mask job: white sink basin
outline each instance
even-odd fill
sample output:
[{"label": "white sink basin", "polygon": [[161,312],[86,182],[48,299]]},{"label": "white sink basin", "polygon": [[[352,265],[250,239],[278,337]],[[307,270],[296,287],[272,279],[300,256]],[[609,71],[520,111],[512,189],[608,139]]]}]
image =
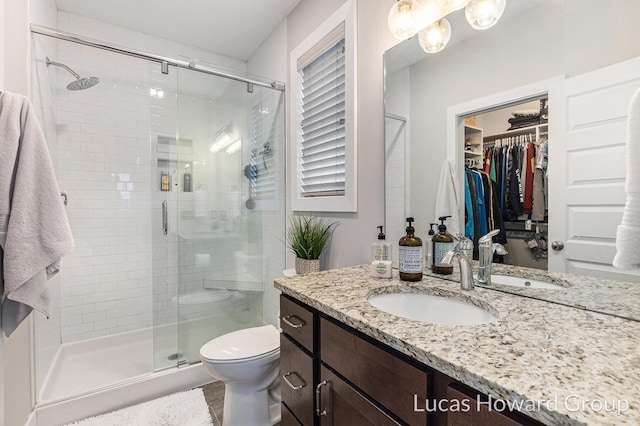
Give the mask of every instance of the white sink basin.
[{"label": "white sink basin", "polygon": [[490,312],[473,304],[446,297],[417,293],[385,293],[377,295],[370,296],[367,301],[375,307],[390,314],[405,318],[433,324],[448,325],[477,325],[495,322],[497,318]]},{"label": "white sink basin", "polygon": [[546,282],[535,279],[511,276],[501,275],[492,275],[491,280],[492,284],[504,285],[509,286],[522,288],[541,289],[545,289],[560,290],[564,288],[559,285]]}]

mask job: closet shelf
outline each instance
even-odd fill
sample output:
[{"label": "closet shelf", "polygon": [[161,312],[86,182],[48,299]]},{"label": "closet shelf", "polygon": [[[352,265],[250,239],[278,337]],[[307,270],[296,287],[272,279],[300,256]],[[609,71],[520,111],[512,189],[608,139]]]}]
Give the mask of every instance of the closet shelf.
[{"label": "closet shelf", "polygon": [[495,134],[489,136],[485,136],[483,139],[484,143],[492,142],[497,139],[499,139],[530,134],[535,136],[544,135],[548,134],[548,123],[544,123],[537,125],[531,126]]}]

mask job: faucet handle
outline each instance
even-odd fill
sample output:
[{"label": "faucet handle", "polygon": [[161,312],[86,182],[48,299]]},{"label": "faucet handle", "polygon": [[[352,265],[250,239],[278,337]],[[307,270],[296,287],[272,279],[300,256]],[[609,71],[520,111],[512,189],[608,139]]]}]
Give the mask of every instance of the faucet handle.
[{"label": "faucet handle", "polygon": [[492,237],[498,234],[501,230],[499,229],[494,229],[485,235],[479,238],[478,243],[485,243],[490,242],[492,241]]},{"label": "faucet handle", "polygon": [[501,244],[497,243],[493,243],[492,246],[492,251],[499,255],[506,255],[509,253],[508,252],[505,247]]}]

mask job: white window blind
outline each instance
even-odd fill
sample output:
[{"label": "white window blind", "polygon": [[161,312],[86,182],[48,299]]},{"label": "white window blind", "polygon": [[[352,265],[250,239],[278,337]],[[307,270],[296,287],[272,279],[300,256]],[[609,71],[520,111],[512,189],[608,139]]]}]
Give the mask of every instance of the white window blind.
[{"label": "white window blind", "polygon": [[298,99],[300,119],[298,128],[299,172],[301,195],[305,197],[330,196],[345,195],[345,32],[343,23],[337,27],[298,60],[298,72],[300,88]]}]

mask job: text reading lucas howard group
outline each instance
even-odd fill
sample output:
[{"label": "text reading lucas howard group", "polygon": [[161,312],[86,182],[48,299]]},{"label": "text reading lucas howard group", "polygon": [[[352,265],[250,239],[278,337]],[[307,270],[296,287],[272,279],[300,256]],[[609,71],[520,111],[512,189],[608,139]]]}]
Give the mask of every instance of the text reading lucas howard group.
[{"label": "text reading lucas howard group", "polygon": [[566,411],[573,412],[583,411],[602,412],[614,412],[621,416],[629,409],[629,401],[622,399],[587,399],[577,395],[571,395],[561,398],[557,394],[553,399],[545,400],[531,400],[507,401],[479,395],[475,399],[459,399],[449,400],[445,399],[435,400],[423,400],[414,393],[413,398],[413,411],[418,412],[460,412],[479,411],[483,409],[490,411],[511,411],[530,412],[543,410],[552,411],[557,411],[559,407],[564,407]]}]

